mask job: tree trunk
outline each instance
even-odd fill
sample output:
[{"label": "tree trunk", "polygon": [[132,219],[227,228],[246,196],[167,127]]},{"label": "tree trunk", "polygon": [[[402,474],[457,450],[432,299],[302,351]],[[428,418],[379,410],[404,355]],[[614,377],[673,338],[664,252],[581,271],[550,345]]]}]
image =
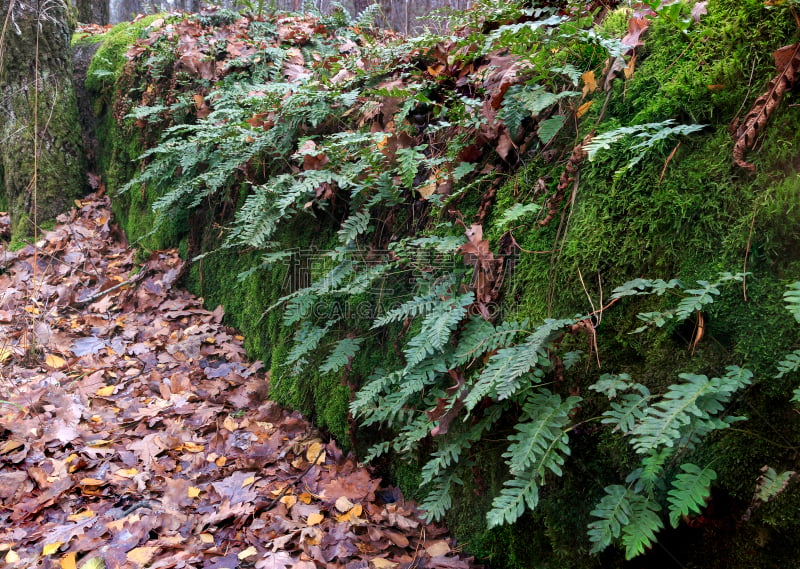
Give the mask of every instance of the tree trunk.
[{"label": "tree trunk", "polygon": [[76,0],[77,14],[77,20],[82,23],[90,23],[104,25],[109,23],[109,0]]},{"label": "tree trunk", "polygon": [[85,188],[85,169],[75,93],[72,81],[70,40],[72,28],[65,0],[0,0],[0,9],[4,24],[0,35],[0,202],[10,212],[15,235],[32,234],[33,222],[47,220],[68,209],[74,198],[79,197]]}]

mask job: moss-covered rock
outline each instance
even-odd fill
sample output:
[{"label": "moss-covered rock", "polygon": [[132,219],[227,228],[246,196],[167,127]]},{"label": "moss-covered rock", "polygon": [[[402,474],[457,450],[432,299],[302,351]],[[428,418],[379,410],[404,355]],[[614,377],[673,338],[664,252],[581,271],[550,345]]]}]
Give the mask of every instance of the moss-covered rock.
[{"label": "moss-covered rock", "polygon": [[[510,233],[521,249],[506,283],[501,317],[539,322],[546,318],[595,313],[592,332],[563,340],[567,347],[589,353],[589,366],[579,365],[552,380],[560,389],[586,397],[569,432],[571,453],[561,478],[548,474],[537,508],[512,525],[486,531],[485,514],[509,474],[502,456],[516,417],[507,416],[491,437],[469,448],[471,463],[447,520],[466,547],[493,566],[572,568],[626,566],[622,554],[611,550],[592,556],[585,529],[606,485],[621,484],[640,461],[624,437],[598,424],[602,403],[590,398],[588,387],[603,372],[627,373],[656,393],[663,393],[684,372],[720,376],[728,365],[743,365],[755,373],[755,383],[729,411],[750,419],[711,435],[705,444],[681,459],[712,465],[719,476],[704,514],[685,519],[678,529],[662,531],[661,545],[627,566],[667,567],[675,565],[736,568],[786,566],[793,549],[777,536],[796,537],[800,522],[794,486],[768,504],[758,504],[745,520],[762,466],[795,470],[800,421],[788,400],[798,380],[796,372],[775,380],[775,363],[800,342],[797,325],[782,305],[785,285],[800,278],[800,159],[800,123],[791,92],[771,118],[750,158],[758,167],[754,177],[733,165],[729,124],[743,115],[776,72],[770,57],[777,48],[798,41],[794,21],[787,9],[769,9],[759,0],[709,0],[707,13],[685,35],[668,19],[655,17],[638,54],[632,77],[613,79],[609,91],[594,94],[594,103],[577,131],[564,130],[554,146],[563,150],[523,157],[525,164],[498,187],[484,230],[496,252],[510,239],[500,219],[514,203],[543,200],[554,191],[575,136],[667,120],[706,126],[691,137],[669,138],[645,150],[632,148],[637,140],[623,139],[580,166],[578,182],[570,186],[563,211],[542,228],[532,213]],[[419,322],[369,337],[343,374],[321,374],[312,363],[302,376],[294,375],[290,359],[296,325],[286,325],[279,310],[266,310],[294,288],[292,266],[278,263],[263,267],[258,252],[223,248],[223,230],[243,198],[243,187],[233,184],[205,200],[194,212],[157,222],[150,206],[164,191],[142,186],[115,198],[114,209],[130,236],[148,249],[179,245],[189,258],[203,254],[188,270],[187,284],[211,306],[224,305],[228,323],[243,331],[248,352],[271,369],[271,397],[310,416],[348,447],[363,451],[376,433],[355,429],[347,409],[353,390],[378,367],[393,369],[402,362],[403,337],[411,337]],[[116,30],[98,52],[94,87],[100,115],[101,165],[109,188],[122,187],[134,171],[136,155],[153,143],[156,134],[113,111],[122,89],[142,92],[133,70],[122,71],[124,47],[147,27],[141,23]],[[720,271],[749,271],[745,284],[725,288],[701,314],[683,323],[632,335],[640,313],[674,307],[668,296],[626,298],[598,313],[615,287],[634,278],[679,278],[686,284],[713,279]],[[273,236],[286,249],[333,248],[338,221],[301,215]],[[441,236],[462,233],[447,210],[431,212],[418,200],[391,229]],[[421,467],[435,445],[424,442],[417,457],[393,457],[378,466],[410,495],[420,496]],[[481,208],[483,186],[476,186],[457,199],[464,221]],[[623,36],[628,13],[620,10],[597,29]],[[369,318],[352,318],[335,338],[369,330]],[[647,153],[635,166],[626,167],[639,152]],[[671,463],[666,474],[673,476],[678,466]]]}]

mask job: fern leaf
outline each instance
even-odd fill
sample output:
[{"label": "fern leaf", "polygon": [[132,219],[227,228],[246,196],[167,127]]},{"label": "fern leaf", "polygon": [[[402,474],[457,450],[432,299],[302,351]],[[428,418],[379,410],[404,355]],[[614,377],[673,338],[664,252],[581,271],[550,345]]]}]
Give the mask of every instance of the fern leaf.
[{"label": "fern leaf", "polygon": [[513,347],[501,349],[492,357],[465,399],[465,407],[469,412],[485,397],[494,393],[498,400],[503,400],[513,395],[520,386],[520,380],[522,376],[534,370],[538,381],[543,375],[541,370],[535,370],[538,366],[549,365],[545,350],[562,328],[575,322],[574,320],[557,320],[549,319],[530,334],[524,343]]},{"label": "fern leaf", "polygon": [[651,396],[646,387],[641,386],[641,391],[636,394],[624,394],[621,398],[623,403],[611,402],[611,408],[605,411],[601,423],[606,424],[613,425],[613,430],[628,434],[633,430],[636,424],[644,418],[646,406],[648,405]]},{"label": "fern leaf", "polygon": [[504,211],[503,216],[497,221],[497,227],[504,229],[520,218],[530,213],[534,213],[543,208],[540,205],[531,203],[526,204],[517,203]]},{"label": "fern leaf", "polygon": [[778,380],[787,374],[797,372],[800,368],[800,348],[788,354],[777,364],[778,372],[774,377]]},{"label": "fern leaf", "polygon": [[663,523],[657,513],[660,507],[657,503],[637,494],[633,494],[638,498],[631,501],[631,523],[623,527],[622,536],[622,543],[625,547],[626,560],[629,560],[641,554],[656,541],[655,534],[663,527]]},{"label": "fern leaf", "polygon": [[466,434],[462,435],[446,442],[442,444],[431,454],[432,458],[425,464],[421,470],[421,482],[423,485],[429,483],[447,469],[459,461],[461,454],[465,449],[469,448],[471,443]]},{"label": "fern leaf", "polygon": [[590,514],[601,519],[589,524],[589,538],[593,545],[591,552],[597,553],[609,546],[614,540],[621,538],[626,550],[626,559],[630,559],[641,553],[655,541],[655,533],[664,526],[657,514],[659,507],[657,503],[620,485],[612,485],[605,488],[606,494],[596,508]]},{"label": "fern leaf", "polygon": [[401,148],[397,150],[397,158],[398,170],[402,183],[407,190],[412,188],[420,165],[426,158],[423,152],[428,146],[423,144],[418,146],[406,148]]},{"label": "fern leaf", "polygon": [[343,244],[347,245],[356,239],[358,235],[364,234],[367,230],[370,219],[370,214],[368,210],[363,210],[348,217],[342,224],[338,234],[339,241]]},{"label": "fern leaf", "polygon": [[539,125],[537,134],[542,144],[546,144],[550,142],[562,128],[566,121],[566,117],[563,115],[555,115],[541,122]]},{"label": "fern leaf", "polygon": [[517,475],[524,471],[531,471],[541,478],[545,475],[545,470],[550,470],[557,476],[561,476],[565,456],[569,456],[570,452],[566,427],[570,422],[570,414],[582,399],[574,396],[562,401],[560,396],[543,389],[529,396],[524,405],[524,420],[515,426],[517,433],[507,437],[512,443],[503,455],[513,475]]},{"label": "fern leaf", "polygon": [[320,374],[335,372],[348,364],[358,351],[364,338],[344,338],[337,343],[331,353],[319,369]]},{"label": "fern leaf", "polygon": [[702,469],[694,464],[687,463],[680,466],[683,473],[677,475],[673,481],[672,488],[669,492],[667,500],[669,504],[669,520],[673,528],[677,528],[679,522],[682,516],[700,512],[710,495],[710,486],[712,481],[716,479],[716,474],[714,470],[708,467]]},{"label": "fern leaf", "polygon": [[767,502],[785,490],[790,481],[796,474],[794,471],[786,471],[779,474],[771,467],[766,466],[761,469],[762,474],[758,480],[754,499],[760,500],[764,502]]},{"label": "fern leaf", "polygon": [[445,475],[439,477],[433,483],[433,489],[429,491],[426,497],[420,506],[425,512],[425,518],[429,521],[437,521],[442,519],[446,513],[452,506],[452,488],[454,484],[463,485],[463,481],[453,472],[450,472]]},{"label": "fern leaf", "polygon": [[538,486],[538,477],[535,472],[522,472],[520,475],[505,482],[500,494],[494,498],[491,509],[487,514],[488,529],[508,523],[514,523],[524,512],[526,507],[531,510],[535,509],[538,504],[539,497]]},{"label": "fern leaf", "polygon": [[787,310],[793,315],[797,322],[800,322],[800,281],[797,281],[788,286],[789,289],[783,294]]},{"label": "fern leaf", "polygon": [[427,356],[441,351],[448,342],[453,331],[466,314],[467,308],[474,301],[474,294],[470,292],[453,299],[437,302],[423,321],[419,333],[409,340],[405,353],[407,369],[415,366],[423,361]]},{"label": "fern leaf", "polygon": [[589,386],[589,389],[606,395],[609,399],[613,399],[617,396],[618,392],[626,391],[635,388],[639,389],[640,384],[636,383],[632,383],[630,375],[625,373],[619,374],[609,374],[607,373],[600,376],[597,382]]}]

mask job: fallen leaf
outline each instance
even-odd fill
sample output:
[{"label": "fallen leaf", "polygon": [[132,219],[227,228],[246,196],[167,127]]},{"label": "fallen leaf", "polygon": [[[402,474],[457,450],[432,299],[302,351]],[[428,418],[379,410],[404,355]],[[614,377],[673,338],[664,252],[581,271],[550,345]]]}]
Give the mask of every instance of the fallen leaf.
[{"label": "fallen leaf", "polygon": [[319,442],[313,442],[307,447],[305,455],[308,462],[316,462],[318,464],[325,462],[325,458],[324,445]]},{"label": "fallen leaf", "polygon": [[140,567],[147,565],[153,558],[159,547],[151,546],[144,546],[142,547],[138,547],[126,553],[126,557],[128,561],[135,564]]},{"label": "fallen leaf", "polygon": [[81,565],[80,569],[105,569],[105,564],[103,559],[99,557],[95,557],[87,561]]},{"label": "fallen leaf", "polygon": [[96,514],[91,510],[87,509],[83,511],[75,514],[68,515],[67,520],[69,521],[81,521],[87,519],[93,518]]},{"label": "fallen leaf", "polygon": [[112,395],[116,389],[116,385],[110,385],[99,388],[94,394],[101,397],[108,397]]},{"label": "fallen leaf", "polygon": [[184,442],[182,446],[183,450],[193,453],[198,453],[203,451],[205,447],[202,445],[190,441],[188,442]]},{"label": "fallen leaf", "polygon": [[588,101],[579,106],[576,112],[576,118],[580,118],[584,115],[585,115],[593,104],[593,101]]},{"label": "fallen leaf", "polygon": [[62,367],[66,366],[66,360],[54,354],[49,354],[45,360],[45,364],[50,367],[56,369],[62,368]]},{"label": "fallen leaf", "polygon": [[593,69],[585,72],[580,76],[584,84],[582,92],[582,98],[584,98],[588,95],[594,93],[597,89],[597,85]]},{"label": "fallen leaf", "polygon": [[7,553],[6,554],[4,559],[7,564],[14,564],[20,561],[20,557],[19,556],[13,549],[9,549]]},{"label": "fallen leaf", "polygon": [[340,496],[335,503],[335,508],[341,513],[345,513],[349,511],[355,505],[345,496]]},{"label": "fallen leaf", "polygon": [[243,560],[249,557],[255,556],[258,552],[254,546],[250,546],[240,552],[239,552],[237,556],[239,560]]},{"label": "fallen leaf", "polygon": [[42,552],[42,556],[49,556],[57,552],[63,543],[64,542],[59,541],[44,545]]},{"label": "fallen leaf", "polygon": [[316,525],[320,523],[324,520],[324,515],[320,513],[311,513],[307,518],[306,522],[308,526],[312,526]]},{"label": "fallen leaf", "polygon": [[213,535],[209,533],[203,533],[199,534],[199,537],[202,543],[209,544],[213,544],[215,540]]},{"label": "fallen leaf", "polygon": [[69,552],[69,553],[62,557],[60,561],[61,569],[76,569],[76,562],[77,552]]},{"label": "fallen leaf", "polygon": [[388,560],[381,557],[377,557],[370,560],[370,563],[377,569],[392,569],[398,566],[399,564]]},{"label": "fallen leaf", "polygon": [[189,498],[198,498],[201,492],[201,489],[197,487],[190,486],[187,491],[187,494]]},{"label": "fallen leaf", "polygon": [[443,541],[437,541],[425,547],[426,552],[432,557],[435,557],[445,555],[451,551],[451,550],[447,542],[442,540]]}]

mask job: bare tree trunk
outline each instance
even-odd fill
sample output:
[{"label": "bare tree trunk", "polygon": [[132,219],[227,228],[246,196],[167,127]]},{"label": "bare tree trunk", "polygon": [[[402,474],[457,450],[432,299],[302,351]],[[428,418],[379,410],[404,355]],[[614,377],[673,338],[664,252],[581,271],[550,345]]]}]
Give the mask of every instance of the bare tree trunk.
[{"label": "bare tree trunk", "polygon": [[105,25],[109,23],[109,0],[76,0],[77,14],[77,20],[82,23],[91,23]]},{"label": "bare tree trunk", "polygon": [[64,0],[0,0],[0,8],[3,21],[0,39],[0,203],[9,210],[16,235],[31,233],[33,221],[51,219],[69,207],[73,199],[81,195],[85,187],[85,167],[71,66],[69,9]]}]

